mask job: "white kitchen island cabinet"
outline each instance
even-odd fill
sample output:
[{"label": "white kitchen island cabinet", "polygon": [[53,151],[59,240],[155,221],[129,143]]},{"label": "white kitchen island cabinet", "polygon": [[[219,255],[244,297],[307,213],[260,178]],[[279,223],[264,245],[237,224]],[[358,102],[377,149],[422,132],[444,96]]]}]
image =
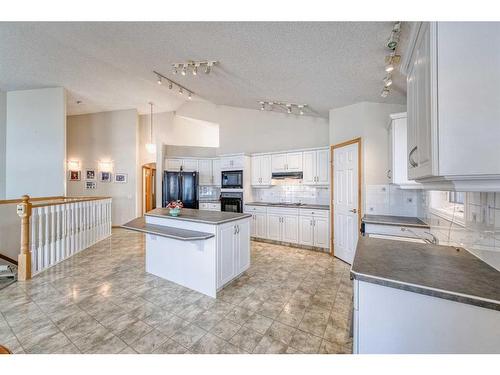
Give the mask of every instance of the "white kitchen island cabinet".
[{"label": "white kitchen island cabinet", "polygon": [[226,212],[206,211],[183,208],[178,217],[169,216],[168,209],[158,208],[146,213],[142,222],[133,221],[124,225],[126,229],[136,230],[146,233],[146,271],[160,277],[215,298],[218,291],[249,268],[250,264],[250,223],[251,215],[247,214]]}]

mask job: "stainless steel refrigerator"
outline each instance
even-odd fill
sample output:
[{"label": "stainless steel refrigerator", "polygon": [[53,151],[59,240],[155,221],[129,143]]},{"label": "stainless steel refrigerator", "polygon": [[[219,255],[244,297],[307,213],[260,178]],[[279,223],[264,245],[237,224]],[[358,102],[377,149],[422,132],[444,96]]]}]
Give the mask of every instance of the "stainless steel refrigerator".
[{"label": "stainless steel refrigerator", "polygon": [[178,172],[164,171],[163,178],[163,183],[162,206],[166,207],[170,201],[178,200],[182,201],[184,207],[198,209],[198,172]]}]

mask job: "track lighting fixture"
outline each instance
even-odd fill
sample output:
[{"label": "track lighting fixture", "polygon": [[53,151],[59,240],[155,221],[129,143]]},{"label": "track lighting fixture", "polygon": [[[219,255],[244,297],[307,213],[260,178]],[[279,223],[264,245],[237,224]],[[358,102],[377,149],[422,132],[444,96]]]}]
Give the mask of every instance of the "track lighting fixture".
[{"label": "track lighting fixture", "polygon": [[305,115],[306,110],[311,116],[314,112],[309,108],[307,104],[299,104],[291,103],[276,101],[259,101],[261,111],[267,110],[272,111],[284,112],[285,110],[287,114]]},{"label": "track lighting fixture", "polygon": [[157,82],[160,86],[162,83],[162,79],[159,75],[158,78]]},{"label": "track lighting fixture", "polygon": [[193,76],[197,76],[200,68],[204,68],[204,72],[208,75],[211,71],[213,66],[214,66],[220,63],[215,60],[210,60],[196,61],[191,60],[181,63],[176,63],[172,64],[173,69],[172,72],[173,74],[177,74],[179,68],[181,68],[181,74],[185,77],[190,70]]},{"label": "track lighting fixture", "polygon": [[385,88],[386,87],[387,87],[391,86],[393,82],[392,83],[392,78],[390,74],[388,74],[383,80]]},{"label": "track lighting fixture", "polygon": [[386,98],[390,93],[390,86],[393,84],[392,75],[396,67],[396,65],[400,63],[401,56],[396,53],[396,50],[398,46],[401,30],[401,22],[398,21],[394,23],[391,33],[389,37],[386,42],[385,47],[392,51],[386,58],[385,56],[385,65],[384,69],[386,73],[386,75],[383,80],[384,86],[380,94],[382,98]]},{"label": "track lighting fixture", "polygon": [[164,81],[168,82],[168,87],[171,91],[174,87],[175,86],[177,90],[178,88],[178,94],[183,95],[185,91],[187,94],[187,99],[192,100],[194,94],[196,94],[192,91],[183,86],[176,82],[166,77],[160,73],[156,71],[153,71],[157,78],[158,83]]}]

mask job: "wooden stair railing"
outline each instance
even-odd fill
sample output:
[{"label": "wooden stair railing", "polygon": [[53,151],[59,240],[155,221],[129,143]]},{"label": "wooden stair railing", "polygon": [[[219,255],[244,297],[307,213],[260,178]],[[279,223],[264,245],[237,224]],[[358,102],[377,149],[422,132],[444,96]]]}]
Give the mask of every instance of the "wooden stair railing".
[{"label": "wooden stair railing", "polygon": [[13,354],[8,348],[2,345],[0,345],[0,354]]}]

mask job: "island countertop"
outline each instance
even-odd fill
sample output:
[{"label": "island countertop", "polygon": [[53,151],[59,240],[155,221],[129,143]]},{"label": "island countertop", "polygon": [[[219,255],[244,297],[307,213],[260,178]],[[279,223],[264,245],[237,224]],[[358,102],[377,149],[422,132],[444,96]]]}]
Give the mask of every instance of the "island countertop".
[{"label": "island countertop", "polygon": [[176,220],[196,222],[205,224],[218,225],[230,222],[252,217],[252,214],[213,211],[209,211],[185,208],[182,209],[177,217],[171,216],[169,214],[169,209],[165,208],[157,208],[145,213],[145,216],[165,218]]},{"label": "island countertop", "polygon": [[359,280],[445,299],[500,311],[500,272],[473,255],[463,248],[389,240],[366,237],[360,237],[351,270],[352,275]]},{"label": "island countertop", "polygon": [[379,224],[383,225],[404,226],[409,227],[424,228],[428,229],[429,225],[420,219],[415,217],[396,216],[388,215],[376,215],[366,214],[362,219],[363,222],[367,224]]}]

